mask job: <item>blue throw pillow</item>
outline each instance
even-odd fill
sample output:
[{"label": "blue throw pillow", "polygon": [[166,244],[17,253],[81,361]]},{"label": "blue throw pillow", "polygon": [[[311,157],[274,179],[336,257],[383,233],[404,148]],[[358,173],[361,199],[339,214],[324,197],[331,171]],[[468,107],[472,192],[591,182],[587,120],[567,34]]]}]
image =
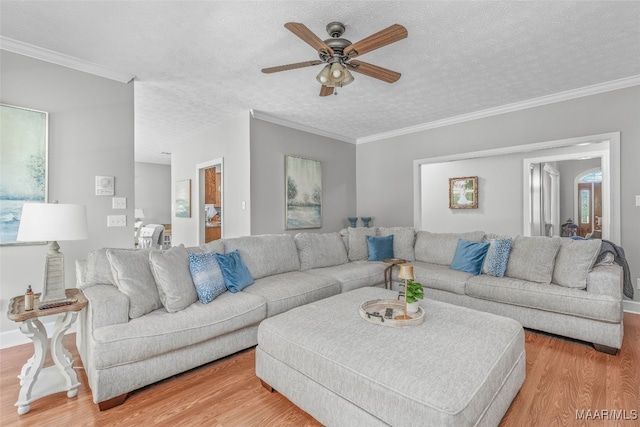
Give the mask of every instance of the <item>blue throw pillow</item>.
[{"label": "blue throw pillow", "polygon": [[394,258],[393,245],[393,235],[386,236],[366,236],[368,247],[368,261],[381,261],[385,259],[389,259]]},{"label": "blue throw pillow", "polygon": [[193,281],[195,285],[199,301],[204,304],[207,304],[227,290],[221,270],[217,261],[215,252],[195,253],[189,252],[189,267]]},{"label": "blue throw pillow", "polygon": [[221,254],[215,254],[223,276],[225,284],[228,290],[235,294],[253,283],[253,278],[241,257],[239,252],[237,250],[223,255]]},{"label": "blue throw pillow", "polygon": [[459,239],[457,245],[456,253],[450,267],[452,269],[468,272],[478,276],[481,273],[484,260],[490,245],[490,242],[471,242],[464,239]]},{"label": "blue throw pillow", "polygon": [[506,270],[513,238],[508,238],[506,239],[490,239],[485,241],[490,243],[490,245],[483,266],[482,273],[498,277],[503,277]]}]

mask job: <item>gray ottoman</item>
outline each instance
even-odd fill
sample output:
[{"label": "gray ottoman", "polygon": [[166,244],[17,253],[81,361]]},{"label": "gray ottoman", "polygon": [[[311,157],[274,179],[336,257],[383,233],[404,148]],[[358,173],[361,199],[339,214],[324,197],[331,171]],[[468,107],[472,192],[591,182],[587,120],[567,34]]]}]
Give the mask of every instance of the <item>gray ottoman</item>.
[{"label": "gray ottoman", "polygon": [[358,312],[361,303],[375,299],[394,299],[397,292],[378,288],[361,288],[294,309],[263,321],[258,328],[258,346],[256,350],[256,373],[267,389],[275,389],[326,426],[498,426],[525,379],[524,331],[521,325],[514,320],[434,301],[424,301],[420,304],[426,311],[424,323],[416,327],[396,328],[373,324],[361,318]]}]

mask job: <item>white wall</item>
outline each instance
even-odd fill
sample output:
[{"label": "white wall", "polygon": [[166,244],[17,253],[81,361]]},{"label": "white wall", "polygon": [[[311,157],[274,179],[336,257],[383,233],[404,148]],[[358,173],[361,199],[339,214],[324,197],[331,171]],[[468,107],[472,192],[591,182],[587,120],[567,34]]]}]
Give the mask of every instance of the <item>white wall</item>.
[{"label": "white wall", "polygon": [[[413,189],[412,160],[526,144],[621,131],[621,200],[620,204],[622,236],[621,244],[625,250],[630,266],[633,284],[640,275],[640,207],[635,207],[635,195],[640,195],[640,171],[638,167],[640,155],[640,86],[628,88],[471,121],[363,144],[357,145],[357,195],[359,215],[368,214],[377,218],[376,225],[404,225],[409,226],[413,224]],[[640,291],[636,291],[634,298],[640,302]],[[437,231],[440,225],[434,223],[430,229]],[[505,175],[504,179],[522,179]]]},{"label": "white wall", "polygon": [[167,165],[141,162],[135,162],[135,202],[133,207],[143,209],[145,216],[143,220],[143,224],[171,224],[171,166]]},{"label": "white wall", "polygon": [[[66,287],[75,287],[75,260],[85,258],[89,250],[101,247],[133,247],[134,159],[134,98],[133,83],[128,85],[5,51],[0,51],[0,102],[49,112],[49,200],[64,203],[86,204],[87,208],[89,231],[89,240],[60,242],[61,250],[65,256]],[[0,246],[0,313],[0,332],[15,331],[18,326],[6,318],[8,302],[11,297],[24,293],[29,283],[37,293],[42,290],[42,277],[46,247],[42,245]],[[95,196],[95,175],[115,176],[115,196],[127,198],[127,210],[112,210],[111,197]],[[127,228],[106,228],[106,216],[111,214],[127,214]]]},{"label": "white wall", "polygon": [[[248,111],[227,122],[210,128],[182,142],[175,144],[172,149],[171,179],[172,221],[172,245],[183,243],[187,246],[198,246],[198,225],[193,210],[196,198],[196,165],[222,157],[224,162],[223,191],[223,237],[233,237],[251,234],[250,174],[251,170],[250,147],[250,115]],[[176,181],[190,179],[192,186],[191,193],[192,209],[191,218],[176,218],[173,205]],[[241,207],[245,201],[245,210]]]},{"label": "white wall", "polygon": [[[251,123],[251,204],[252,208],[251,229],[253,234],[313,232],[332,232],[348,226],[348,217],[356,215],[355,161],[356,149],[355,145],[312,134],[252,118]],[[322,161],[322,182],[323,188],[322,229],[285,230],[285,155],[293,155]]]},{"label": "white wall", "polygon": [[[521,179],[507,180],[502,178],[507,175],[519,176],[522,172],[522,155],[513,154],[496,157],[491,157],[425,165],[421,166],[422,174],[422,229],[434,232],[448,232],[482,230],[512,235],[522,234],[522,209],[523,197]],[[478,175],[478,209],[449,209],[449,178]]]},{"label": "white wall", "polygon": [[[524,193],[522,180],[524,159],[571,155],[584,155],[590,151],[597,152],[603,150],[603,144],[591,144],[587,146],[566,147],[508,154],[504,155],[427,164],[421,165],[422,197],[422,229],[431,231],[448,232],[480,230],[515,236],[523,233],[523,210],[524,198],[529,193]],[[449,178],[478,175],[478,209],[449,209]],[[569,196],[560,195],[561,205],[573,206],[573,194],[572,187],[575,174],[569,179],[560,174],[561,183],[570,179]],[[599,165],[600,159],[592,160],[577,160],[574,162],[586,162]],[[561,164],[575,161],[558,161],[553,164]],[[561,216],[562,223],[567,219]]]}]

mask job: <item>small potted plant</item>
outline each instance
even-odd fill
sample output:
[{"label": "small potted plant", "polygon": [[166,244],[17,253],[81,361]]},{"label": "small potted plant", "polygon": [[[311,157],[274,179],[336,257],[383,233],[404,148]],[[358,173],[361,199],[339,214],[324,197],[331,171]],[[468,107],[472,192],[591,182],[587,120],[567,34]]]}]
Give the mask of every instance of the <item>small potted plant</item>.
[{"label": "small potted plant", "polygon": [[407,312],[410,313],[414,313],[418,311],[418,300],[424,298],[424,293],[422,285],[412,279],[408,279],[406,283],[405,290],[406,294]]}]

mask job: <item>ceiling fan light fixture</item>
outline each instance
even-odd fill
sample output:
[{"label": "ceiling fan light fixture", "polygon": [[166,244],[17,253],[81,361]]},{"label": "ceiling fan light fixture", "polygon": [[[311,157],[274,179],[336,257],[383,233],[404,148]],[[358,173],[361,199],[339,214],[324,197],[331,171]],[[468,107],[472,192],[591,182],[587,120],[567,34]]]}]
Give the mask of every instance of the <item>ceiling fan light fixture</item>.
[{"label": "ceiling fan light fixture", "polygon": [[345,76],[345,72],[344,74],[345,69],[343,65],[338,62],[335,62],[331,64],[331,74],[333,78],[336,82],[339,82],[343,80]]},{"label": "ceiling fan light fixture", "polygon": [[353,76],[348,69],[348,68],[345,67],[343,71],[344,71],[344,76],[345,76],[341,83],[341,86],[345,86],[353,82],[354,81],[354,77]]},{"label": "ceiling fan light fixture", "polygon": [[326,65],[320,72],[317,76],[316,78],[318,82],[324,85],[326,85],[329,81],[331,77],[330,65]]}]

